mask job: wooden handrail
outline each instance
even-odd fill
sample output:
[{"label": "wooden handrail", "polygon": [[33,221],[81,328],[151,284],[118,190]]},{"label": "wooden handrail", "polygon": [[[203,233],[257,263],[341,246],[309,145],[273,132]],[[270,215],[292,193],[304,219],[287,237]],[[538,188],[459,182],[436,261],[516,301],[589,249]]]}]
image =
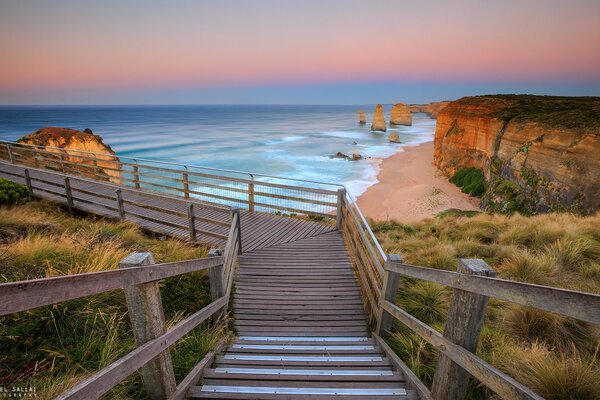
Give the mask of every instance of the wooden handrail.
[{"label": "wooden handrail", "polygon": [[[378,318],[378,334],[385,334],[391,328],[390,317],[398,319],[441,352],[431,393],[434,398],[449,399],[461,397],[465,394],[468,377],[463,371],[467,372],[504,398],[529,399],[542,399],[537,394],[507,375],[490,365],[474,354],[483,322],[487,302],[490,297],[559,314],[594,324],[600,324],[600,295],[495,278],[495,272],[484,261],[477,259],[460,259],[458,272],[441,270],[405,264],[399,258],[389,255],[384,267],[385,276]],[[398,289],[398,279],[401,275],[440,284],[454,289],[447,320],[443,335],[397,306],[395,300]],[[452,362],[457,364],[460,368],[451,365]]]},{"label": "wooden handrail", "polygon": [[227,303],[227,299],[223,296],[174,326],[164,334],[147,342],[91,376],[79,383],[69,390],[58,396],[57,399],[83,400],[99,398],[127,377],[150,361],[159,354],[167,349],[179,339],[224,307]]},{"label": "wooden handrail", "polygon": [[410,277],[424,280],[498,299],[563,315],[587,322],[600,325],[600,295],[540,285],[467,274],[392,262],[386,264],[385,270]]},{"label": "wooden handrail", "polygon": [[74,299],[84,297],[130,286],[159,280],[188,273],[212,268],[223,265],[224,257],[211,257],[207,258],[159,264],[142,267],[136,267],[56,277],[6,283],[0,284],[0,316]]},{"label": "wooden handrail", "polygon": [[527,399],[542,400],[544,399],[506,374],[495,368],[467,350],[451,342],[434,329],[388,301],[384,301],[382,305],[384,310],[410,328],[422,338],[435,347],[442,353],[459,365],[484,384],[502,397],[508,399]]}]

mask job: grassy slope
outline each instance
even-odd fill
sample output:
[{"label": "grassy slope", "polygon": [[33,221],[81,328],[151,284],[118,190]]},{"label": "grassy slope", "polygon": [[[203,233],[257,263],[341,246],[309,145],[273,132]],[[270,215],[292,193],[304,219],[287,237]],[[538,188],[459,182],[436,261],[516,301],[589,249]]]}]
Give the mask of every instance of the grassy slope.
[{"label": "grassy slope", "polygon": [[[119,290],[20,313],[0,318],[0,386],[35,386],[42,398],[51,398],[70,387],[84,376],[109,364],[135,347],[123,292]],[[82,218],[72,217],[53,204],[45,202],[33,202],[13,207],[0,206],[0,282],[20,280],[118,268],[118,261],[133,251],[151,251],[158,263],[203,257],[207,255],[207,249],[171,239],[163,240],[146,236],[134,226],[126,223],[116,223],[90,217]],[[170,325],[210,303],[209,283],[206,273],[195,273],[163,280],[161,291],[166,316]],[[171,348],[178,382],[213,345],[222,332],[201,325]],[[136,373],[106,396],[112,399],[130,399],[145,398],[140,376]]]},{"label": "grassy slope", "polygon": [[[491,215],[474,213],[459,215],[448,213],[444,216],[423,221],[413,225],[404,225],[391,222],[373,223],[374,231],[387,253],[401,253],[407,263],[449,270],[455,269],[459,258],[482,258],[492,266],[501,278],[600,293],[600,216],[583,218],[565,214],[549,214],[532,217]],[[487,361],[500,368],[544,397],[552,399],[600,399],[600,367],[598,359],[600,337],[599,328],[557,315],[491,300],[480,342],[478,354]],[[404,279],[396,301],[400,306],[423,321],[443,331],[451,291],[439,285],[411,279]],[[390,337],[390,344],[423,381],[430,384],[435,367],[436,350],[399,324],[394,326],[395,334]],[[493,397],[489,391],[472,383],[469,394],[470,398],[481,399]]]}]

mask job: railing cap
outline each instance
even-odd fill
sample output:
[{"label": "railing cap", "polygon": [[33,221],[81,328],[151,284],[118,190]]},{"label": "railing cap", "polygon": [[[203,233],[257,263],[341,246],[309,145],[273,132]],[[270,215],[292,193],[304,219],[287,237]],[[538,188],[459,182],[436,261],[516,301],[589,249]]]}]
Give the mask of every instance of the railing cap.
[{"label": "railing cap", "polygon": [[401,255],[399,254],[387,254],[387,260],[391,262],[397,262],[401,263],[403,260]]},{"label": "railing cap", "polygon": [[495,277],[496,273],[494,269],[489,266],[483,259],[465,258],[459,259],[459,264],[457,272],[467,273],[477,275],[491,277]]}]

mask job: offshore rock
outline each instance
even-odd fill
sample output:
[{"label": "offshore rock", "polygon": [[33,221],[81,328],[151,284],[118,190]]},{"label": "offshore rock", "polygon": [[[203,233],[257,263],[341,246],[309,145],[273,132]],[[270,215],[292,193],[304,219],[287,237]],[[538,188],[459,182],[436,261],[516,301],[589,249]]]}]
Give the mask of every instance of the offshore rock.
[{"label": "offshore rock", "polygon": [[371,131],[380,131],[385,132],[386,130],[386,124],[383,111],[383,108],[381,104],[377,104],[375,108],[374,113],[373,119],[371,127]]},{"label": "offshore rock", "polygon": [[361,125],[365,125],[366,123],[366,118],[364,112],[365,111],[360,110],[359,113],[359,124]]},{"label": "offshore rock", "polygon": [[390,125],[408,125],[408,126],[412,125],[412,114],[409,108],[406,104],[402,103],[396,103],[393,107],[390,113]]}]

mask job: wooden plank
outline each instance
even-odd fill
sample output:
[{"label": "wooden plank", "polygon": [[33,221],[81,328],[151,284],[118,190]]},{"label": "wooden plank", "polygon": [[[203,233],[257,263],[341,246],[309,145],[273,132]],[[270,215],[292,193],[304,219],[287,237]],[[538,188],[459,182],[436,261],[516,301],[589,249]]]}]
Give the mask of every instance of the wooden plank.
[{"label": "wooden plank", "polygon": [[509,376],[500,371],[467,350],[453,343],[447,339],[441,334],[435,330],[398,307],[386,301],[382,304],[386,311],[403,323],[453,361],[459,365],[501,397],[509,399],[529,399],[542,400],[544,399]]},{"label": "wooden plank", "polygon": [[108,366],[79,383],[69,390],[57,397],[60,400],[72,399],[85,400],[98,398],[115,386],[128,376],[147,363],[159,354],[167,349],[179,339],[188,333],[197,326],[223,307],[226,302],[225,296],[214,302],[180,322],[164,334],[144,344]]},{"label": "wooden plank", "polygon": [[438,283],[447,286],[522,305],[556,313],[595,324],[600,324],[600,295],[526,283],[473,275],[468,275],[455,272],[402,264],[393,263],[388,266],[389,270],[403,275]]},{"label": "wooden plank", "polygon": [[222,257],[207,258],[177,262],[158,264],[146,267],[131,268],[120,270],[112,270],[65,276],[7,283],[0,284],[0,315],[5,315],[38,307],[109,291],[132,285],[155,281],[191,272],[203,270],[222,265],[223,261]]},{"label": "wooden plank", "polygon": [[221,340],[215,347],[215,349],[207,353],[203,359],[193,368],[179,384],[173,394],[169,398],[169,400],[182,400],[186,397],[190,387],[196,384],[202,375],[206,367],[211,365],[214,360],[215,356],[223,350],[226,344],[224,340]]},{"label": "wooden plank", "polygon": [[373,334],[373,337],[375,341],[383,350],[386,355],[400,372],[401,371],[404,377],[408,388],[415,391],[419,400],[433,400],[430,392],[426,385],[422,383],[416,375],[410,369],[387,344],[380,336]]}]

